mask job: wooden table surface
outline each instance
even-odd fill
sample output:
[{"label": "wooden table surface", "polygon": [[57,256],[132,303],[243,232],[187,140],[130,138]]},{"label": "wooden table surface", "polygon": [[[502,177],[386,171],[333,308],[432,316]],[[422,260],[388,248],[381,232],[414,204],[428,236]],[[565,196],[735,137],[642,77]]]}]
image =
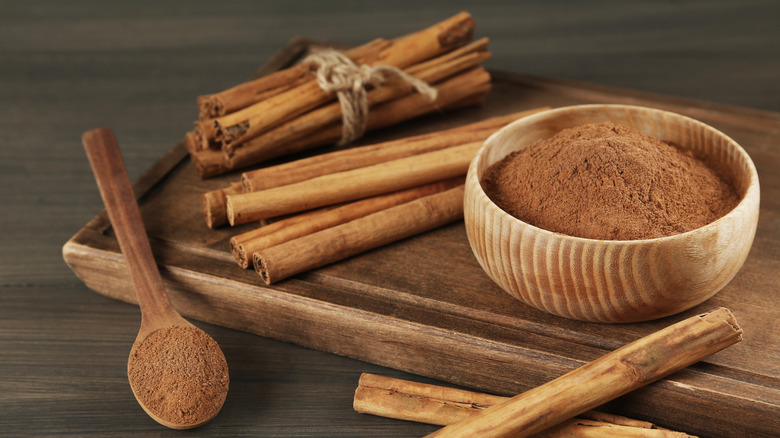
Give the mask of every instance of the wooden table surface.
[{"label": "wooden table surface", "polygon": [[771,1],[629,2],[414,2],[199,2],[151,1],[137,2],[53,1],[0,3],[0,106],[2,239],[0,277],[0,435],[168,435],[185,433],[207,436],[420,436],[433,431],[435,427],[356,414],[350,406],[359,373],[366,372],[430,382],[417,376],[228,329],[197,323],[220,341],[231,367],[231,390],[222,413],[208,425],[191,432],[169,431],[149,419],[135,402],[126,379],[126,358],[140,322],[139,308],[95,294],[80,282],[61,259],[61,247],[71,236],[103,207],[80,142],[81,132],[99,126],[112,126],[119,138],[130,175],[133,180],[172,147],[193,122],[195,96],[239,83],[297,34],[355,45],[379,36],[392,37],[427,26],[464,9],[474,14],[478,36],[490,36],[493,55],[487,67],[654,92],[780,112],[780,4]]}]

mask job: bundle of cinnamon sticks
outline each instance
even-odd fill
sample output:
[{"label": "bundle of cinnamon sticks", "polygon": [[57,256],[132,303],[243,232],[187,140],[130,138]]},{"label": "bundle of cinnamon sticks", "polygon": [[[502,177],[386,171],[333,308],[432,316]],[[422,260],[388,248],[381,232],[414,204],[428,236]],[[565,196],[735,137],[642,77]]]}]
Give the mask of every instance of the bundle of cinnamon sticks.
[{"label": "bundle of cinnamon sticks", "polygon": [[484,139],[510,122],[546,108],[540,108],[492,118],[446,130],[370,145],[335,151],[243,173],[241,179],[221,189],[211,191],[203,195],[204,217],[208,226],[212,228],[226,224],[235,225],[258,222],[261,227],[234,236],[229,243],[238,265],[245,269],[253,266],[268,284],[455,221],[462,217],[463,183],[469,163]]},{"label": "bundle of cinnamon sticks", "polygon": [[[244,83],[224,91],[198,98],[199,117],[194,130],[187,134],[186,142],[196,169],[202,178],[211,177],[277,157],[338,142],[342,135],[342,109],[334,93],[322,90],[313,73],[314,64],[305,60],[301,63],[267,76]],[[435,88],[437,97],[432,100],[414,91],[412,84],[397,77],[389,77],[379,86],[365,90],[369,109],[365,121],[365,131],[388,126],[432,111],[473,105],[481,102],[490,89],[490,74],[479,65],[490,56],[487,37],[470,43],[474,33],[474,21],[468,12],[463,12],[425,29],[391,40],[377,39],[343,53],[357,65],[396,67],[412,77],[421,80]]]}]

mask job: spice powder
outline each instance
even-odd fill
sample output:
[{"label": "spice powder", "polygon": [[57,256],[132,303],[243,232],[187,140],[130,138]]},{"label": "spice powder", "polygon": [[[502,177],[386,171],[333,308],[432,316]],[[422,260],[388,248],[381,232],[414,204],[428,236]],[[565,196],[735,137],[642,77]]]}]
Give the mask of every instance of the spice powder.
[{"label": "spice powder", "polygon": [[530,224],[551,231],[578,237],[605,240],[633,240],[663,237],[699,228],[719,218],[735,207],[740,200],[735,188],[704,161],[685,151],[628,127],[609,123],[599,123],[570,128],[511,154],[488,168],[482,181],[485,192],[496,204],[510,214]]},{"label": "spice powder", "polygon": [[179,425],[197,425],[210,419],[218,413],[222,406],[228,391],[229,375],[226,361],[216,341],[198,328],[174,326],[156,331],[134,347],[128,360],[128,376],[134,393],[144,407],[162,420]]}]

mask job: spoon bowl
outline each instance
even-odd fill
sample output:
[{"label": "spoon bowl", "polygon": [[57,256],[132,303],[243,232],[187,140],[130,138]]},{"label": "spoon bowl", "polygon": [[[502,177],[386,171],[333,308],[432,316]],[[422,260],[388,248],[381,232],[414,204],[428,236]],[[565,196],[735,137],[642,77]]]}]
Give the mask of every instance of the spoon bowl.
[{"label": "spoon bowl", "polygon": [[187,429],[200,426],[215,417],[223,405],[229,386],[228,368],[224,355],[216,342],[201,330],[187,321],[174,309],[166,292],[150,246],[135,197],[115,136],[110,128],[99,128],[83,134],[82,140],[111,223],[132,277],[142,315],[142,321],[128,361],[128,377],[134,396],[150,417],[164,426],[175,429]]}]

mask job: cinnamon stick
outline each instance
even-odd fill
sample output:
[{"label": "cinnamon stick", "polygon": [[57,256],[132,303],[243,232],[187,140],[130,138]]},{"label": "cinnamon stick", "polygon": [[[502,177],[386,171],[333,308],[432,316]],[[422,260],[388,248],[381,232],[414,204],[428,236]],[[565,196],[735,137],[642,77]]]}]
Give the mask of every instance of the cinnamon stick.
[{"label": "cinnamon stick", "polygon": [[202,197],[204,216],[207,226],[212,229],[224,225],[228,223],[227,217],[226,200],[227,195],[243,193],[243,185],[239,182],[234,182],[227,187],[207,192]]},{"label": "cinnamon stick", "polygon": [[586,411],[692,364],[741,340],[742,331],[737,324],[733,315],[726,308],[719,308],[711,312],[689,318],[631,343],[556,379],[437,431],[429,436],[445,437],[525,437],[542,431]]},{"label": "cinnamon stick", "polygon": [[[462,100],[476,96],[484,96],[490,89],[490,75],[480,66],[439,83],[435,87],[439,93],[437,98],[433,103],[417,92],[376,106],[368,113],[366,131],[374,130],[438,110],[443,109]],[[257,163],[262,161],[328,144],[335,143],[341,136],[341,122],[336,122],[316,131],[314,135],[291,139],[280,136],[276,137],[276,141],[268,142],[261,136],[248,141],[235,148],[231,156],[226,157],[225,168],[234,169]],[[285,124],[274,129],[287,130],[290,126]]]},{"label": "cinnamon stick", "polygon": [[423,62],[411,65],[405,69],[406,72],[413,75],[436,66],[450,62],[466,55],[486,51],[489,44],[489,38],[483,37],[466,45]]},{"label": "cinnamon stick", "polygon": [[[364,373],[360,377],[354,397],[353,407],[357,412],[385,417],[445,426],[477,414],[486,408],[506,402],[510,398],[458,389],[408,381]],[[586,411],[575,418],[543,432],[541,436],[552,437],[615,436],[638,437],[690,437],[690,435],[661,428],[649,422],[627,418],[622,416],[595,411]]]},{"label": "cinnamon stick", "polygon": [[197,102],[201,119],[209,119],[239,110],[259,100],[256,96],[294,81],[308,74],[311,66],[300,64],[277,71],[269,75],[261,77],[251,81],[245,82],[221,92],[209,95],[199,96]]},{"label": "cinnamon stick", "polygon": [[438,193],[464,183],[463,178],[460,177],[387,194],[373,197],[331,208],[326,208],[290,217],[266,226],[235,236],[230,239],[231,250],[239,266],[245,269],[251,266],[254,253],[285,242],[331,227],[425,196]]},{"label": "cinnamon stick", "polygon": [[313,156],[277,165],[244,172],[241,177],[245,192],[257,191],[289,184],[334,172],[343,171],[444,148],[454,145],[483,140],[503,126],[528,115],[549,109],[549,107],[541,107],[486,119],[476,122],[457,126],[452,128],[375,144],[345,149]]},{"label": "cinnamon stick", "polygon": [[452,146],[483,141],[497,130],[489,128],[476,131],[465,131],[447,133],[434,136],[426,135],[419,139],[405,139],[401,141],[387,142],[396,146],[389,146],[385,143],[370,146],[365,149],[359,148],[349,149],[333,153],[336,157],[307,165],[303,165],[281,172],[268,168],[242,174],[242,182],[245,192],[251,192],[258,191],[295,183],[324,175],[355,169],[447,148]]},{"label": "cinnamon stick", "polygon": [[[334,99],[333,94],[323,90],[314,81],[305,83],[298,87],[224,116],[214,119],[217,130],[217,137],[225,147],[244,142],[307,111]],[[397,39],[375,58],[363,63],[370,65],[380,64],[402,68],[451,50],[468,42],[473,37],[474,21],[468,13],[463,12],[442,22],[423,30]]]},{"label": "cinnamon stick", "polygon": [[227,208],[228,220],[232,226],[266,218],[273,217],[390,192],[459,176],[464,175],[473,156],[483,143],[475,142],[356,169],[330,174],[288,185],[255,192],[227,196]]},{"label": "cinnamon stick", "polygon": [[301,272],[323,266],[358,254],[438,227],[455,221],[462,218],[464,185],[443,192],[427,196],[402,204],[296,239],[254,253],[253,260],[255,268],[265,283],[271,284]]}]

